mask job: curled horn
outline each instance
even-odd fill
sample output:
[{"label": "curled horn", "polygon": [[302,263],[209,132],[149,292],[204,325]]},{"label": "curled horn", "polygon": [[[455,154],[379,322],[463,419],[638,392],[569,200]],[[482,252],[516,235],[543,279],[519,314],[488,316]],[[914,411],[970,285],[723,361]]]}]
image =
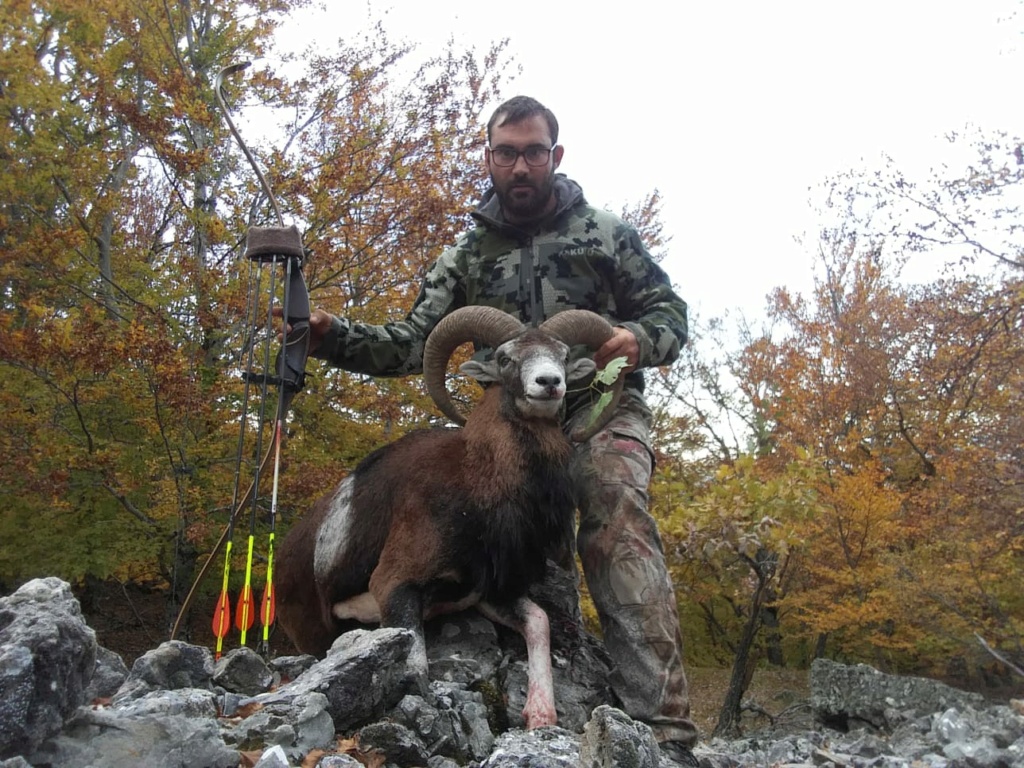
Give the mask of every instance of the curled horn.
[{"label": "curled horn", "polygon": [[[582,344],[595,351],[612,337],[614,330],[610,323],[598,314],[585,310],[566,310],[551,317],[540,326],[541,330],[558,338],[570,346]],[[569,435],[572,442],[584,442],[598,432],[610,421],[618,406],[624,386],[624,376],[620,375],[612,387],[612,399],[590,425],[589,417]]]},{"label": "curled horn", "polygon": [[466,418],[452,403],[445,385],[445,378],[448,361],[455,349],[465,342],[472,341],[493,349],[521,332],[524,328],[521,322],[511,315],[494,307],[472,306],[459,309],[444,317],[435,327],[426,340],[423,363],[424,379],[428,392],[438,408],[456,424],[464,425]]}]

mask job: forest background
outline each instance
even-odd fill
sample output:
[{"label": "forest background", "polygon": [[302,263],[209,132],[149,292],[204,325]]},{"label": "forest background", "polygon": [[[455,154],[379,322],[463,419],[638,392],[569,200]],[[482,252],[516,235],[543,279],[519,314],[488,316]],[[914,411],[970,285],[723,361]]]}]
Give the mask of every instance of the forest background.
[{"label": "forest background", "polygon": [[[694,317],[691,343],[675,367],[654,372],[658,468],[651,495],[677,588],[689,665],[731,667],[733,679],[720,723],[727,730],[757,665],[806,666],[817,656],[866,661],[888,670],[972,679],[1024,665],[1024,414],[1024,250],[1020,220],[1024,158],[1022,138],[979,128],[948,135],[968,160],[913,175],[895,163],[826,178],[814,196],[817,231],[802,244],[816,261],[812,292],[773,289],[764,322]],[[265,324],[273,273],[241,258],[247,226],[273,224],[270,208],[214,105],[213,79],[222,66],[264,55],[281,20],[302,6],[302,0],[10,2],[0,5],[0,405],[3,409],[0,536],[0,593],[39,575],[61,575],[86,595],[100,583],[130,585],[164,595],[169,621],[227,519],[244,479],[267,446],[256,427],[274,416],[273,399],[246,392],[241,370],[264,366],[274,341]],[[514,59],[503,42],[480,50],[454,44],[412,69],[404,66],[410,50],[378,28],[356,40],[309,53],[279,70],[261,63],[226,84],[234,110],[259,110],[266,127],[256,151],[310,254],[304,269],[314,305],[372,324],[400,318],[415,298],[423,271],[468,223],[466,214],[484,187],[481,123],[500,97]],[[416,379],[370,379],[311,363],[305,391],[293,401],[280,484],[276,536],[376,446],[412,428],[440,422]],[[622,209],[659,259],[668,248],[657,189]],[[266,543],[271,523],[266,493],[236,532]],[[923,254],[949,266],[927,281],[903,279],[906,260]],[[196,612],[211,611],[221,581],[212,576]],[[245,571],[236,561],[230,584],[236,594]],[[256,583],[267,563],[257,551]]]}]

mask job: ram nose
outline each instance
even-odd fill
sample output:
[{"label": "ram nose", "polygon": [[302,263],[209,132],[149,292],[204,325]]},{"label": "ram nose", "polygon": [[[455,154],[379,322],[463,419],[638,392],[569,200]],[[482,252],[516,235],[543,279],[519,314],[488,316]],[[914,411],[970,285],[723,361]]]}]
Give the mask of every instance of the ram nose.
[{"label": "ram nose", "polygon": [[538,390],[544,394],[547,398],[554,399],[559,399],[564,396],[565,390],[562,377],[548,374],[550,375],[540,375],[535,378],[535,384]]}]

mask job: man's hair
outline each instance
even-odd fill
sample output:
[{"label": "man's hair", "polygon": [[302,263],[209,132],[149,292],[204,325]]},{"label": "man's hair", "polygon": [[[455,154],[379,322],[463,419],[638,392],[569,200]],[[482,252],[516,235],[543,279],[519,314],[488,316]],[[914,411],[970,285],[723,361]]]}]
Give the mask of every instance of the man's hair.
[{"label": "man's hair", "polygon": [[558,142],[558,122],[552,111],[536,100],[527,96],[517,96],[510,99],[497,108],[487,124],[487,139],[490,144],[493,129],[496,125],[500,127],[507,124],[514,125],[537,115],[542,116],[547,123],[551,137],[552,147]]}]

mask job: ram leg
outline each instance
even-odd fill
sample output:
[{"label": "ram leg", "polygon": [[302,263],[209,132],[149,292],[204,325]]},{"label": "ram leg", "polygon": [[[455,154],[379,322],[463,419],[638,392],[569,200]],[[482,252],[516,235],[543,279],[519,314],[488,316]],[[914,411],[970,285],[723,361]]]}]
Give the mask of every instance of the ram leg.
[{"label": "ram leg", "polygon": [[403,584],[391,590],[387,596],[374,595],[381,606],[381,627],[402,627],[412,630],[414,636],[413,644],[408,657],[408,664],[415,677],[421,693],[426,694],[429,688],[428,668],[423,621],[424,602],[421,589],[414,584]]},{"label": "ram leg", "polygon": [[[300,653],[311,654],[320,658],[324,657],[334,641],[341,632],[341,628],[330,614],[329,609],[315,584],[312,569],[296,570],[293,562],[285,561],[284,578],[277,578],[276,620]],[[282,568],[277,573],[282,575]]]},{"label": "ram leg", "polygon": [[524,596],[511,605],[498,605],[482,602],[477,607],[482,614],[491,620],[513,629],[522,634],[526,642],[527,650],[528,688],[523,714],[527,729],[557,724],[557,714],[555,706],[551,662],[549,624],[547,615],[542,608]]},{"label": "ram leg", "polygon": [[314,655],[319,658],[323,658],[341,631],[336,626],[328,625],[322,615],[324,611],[318,599],[298,600],[292,599],[287,602],[279,601],[276,610],[276,619],[297,649],[301,653]]}]

